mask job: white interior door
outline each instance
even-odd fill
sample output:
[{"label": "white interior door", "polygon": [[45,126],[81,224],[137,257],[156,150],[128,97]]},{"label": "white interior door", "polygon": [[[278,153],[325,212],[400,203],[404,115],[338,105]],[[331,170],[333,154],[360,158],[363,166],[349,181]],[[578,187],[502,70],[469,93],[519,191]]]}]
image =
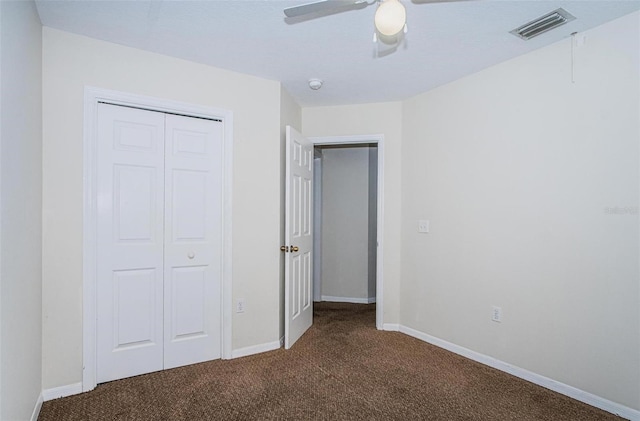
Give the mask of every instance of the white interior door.
[{"label": "white interior door", "polygon": [[165,222],[164,365],[164,369],[220,358],[221,313],[219,308],[221,287],[222,257],[221,243],[222,233],[222,185],[223,127],[222,122],[174,115],[166,115],[165,180]]},{"label": "white interior door", "polygon": [[312,200],[313,194],[313,144],[290,126],[286,127],[286,181],[285,206],[285,348],[289,349],[304,333],[312,325],[313,311],[312,288],[312,266],[313,236],[312,218],[313,208]]},{"label": "white interior door", "polygon": [[98,104],[98,171],[97,286],[97,383],[159,370],[163,369],[163,279],[164,135],[164,114],[104,104]]},{"label": "white interior door", "polygon": [[173,115],[113,105],[98,104],[98,174],[97,187],[98,207],[97,258],[97,383],[219,358],[221,337],[222,209],[222,152],[223,131],[221,122]]}]

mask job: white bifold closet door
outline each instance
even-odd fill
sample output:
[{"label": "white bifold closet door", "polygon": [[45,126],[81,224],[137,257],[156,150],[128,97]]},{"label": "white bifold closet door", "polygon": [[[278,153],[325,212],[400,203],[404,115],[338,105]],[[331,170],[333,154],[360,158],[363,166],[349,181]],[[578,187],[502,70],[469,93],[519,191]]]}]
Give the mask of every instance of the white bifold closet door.
[{"label": "white bifold closet door", "polygon": [[96,185],[98,201],[97,263],[97,382],[103,382],[174,367],[220,358],[221,352],[222,196],[222,154],[223,126],[221,122],[106,104],[98,104],[98,177]]}]

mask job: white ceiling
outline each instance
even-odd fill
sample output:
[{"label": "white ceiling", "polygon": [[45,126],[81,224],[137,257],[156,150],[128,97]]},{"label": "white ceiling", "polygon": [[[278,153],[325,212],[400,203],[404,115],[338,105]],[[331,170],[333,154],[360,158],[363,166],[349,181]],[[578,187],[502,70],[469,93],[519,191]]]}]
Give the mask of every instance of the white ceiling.
[{"label": "white ceiling", "polygon": [[[546,45],[640,9],[640,0],[560,1],[485,0],[433,3],[422,0],[401,0],[407,10],[408,33],[404,44],[390,54],[376,57],[373,39],[375,5],[304,20],[288,21],[283,14],[283,8],[310,2],[312,0],[275,0],[141,1],[75,1],[35,0],[43,25],[95,38],[270,79],[281,81],[286,90],[303,106],[331,105],[401,100]],[[527,42],[508,33],[512,29],[562,6],[578,19]],[[321,78],[326,82],[320,91],[310,91],[307,80],[311,78]]]}]

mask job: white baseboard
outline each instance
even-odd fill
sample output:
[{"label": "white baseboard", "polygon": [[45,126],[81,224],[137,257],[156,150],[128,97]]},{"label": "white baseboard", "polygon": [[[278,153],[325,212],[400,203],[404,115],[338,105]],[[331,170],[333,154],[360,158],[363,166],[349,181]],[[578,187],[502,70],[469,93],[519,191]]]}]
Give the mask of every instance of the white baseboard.
[{"label": "white baseboard", "polygon": [[385,323],[384,322],[382,330],[387,331],[400,331],[400,326],[399,324]]},{"label": "white baseboard", "polygon": [[281,348],[281,341],[283,341],[283,337],[282,339],[273,342],[256,345],[233,350],[231,357],[232,359],[237,358],[243,357],[260,353],[275,350]]},{"label": "white baseboard", "polygon": [[640,411],[625,406],[593,394],[524,369],[483,354],[468,349],[402,325],[399,325],[399,331],[406,334],[462,356],[510,374],[538,385],[611,413],[632,421],[640,421]]},{"label": "white baseboard", "polygon": [[32,421],[37,421],[43,402],[44,402],[43,398],[43,394],[42,391],[39,395],[33,410],[32,415],[30,419]]},{"label": "white baseboard", "polygon": [[327,296],[321,296],[321,301],[336,302],[346,303],[365,304],[370,304],[376,302],[376,297],[362,298],[347,297],[343,297]]},{"label": "white baseboard", "polygon": [[50,400],[82,393],[82,382],[76,383],[58,387],[43,390],[42,395],[45,402]]}]

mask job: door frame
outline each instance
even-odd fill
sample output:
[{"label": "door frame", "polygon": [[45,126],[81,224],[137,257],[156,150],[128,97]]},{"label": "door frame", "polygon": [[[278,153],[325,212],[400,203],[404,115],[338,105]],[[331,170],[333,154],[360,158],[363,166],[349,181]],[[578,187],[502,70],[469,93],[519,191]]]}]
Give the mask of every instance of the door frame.
[{"label": "door frame", "polygon": [[308,139],[316,146],[343,145],[376,144],[378,149],[377,166],[377,239],[376,262],[376,328],[383,331],[384,317],[384,290],[383,267],[384,249],[383,245],[384,221],[384,134],[378,134],[376,135],[360,135],[338,136],[308,137]]},{"label": "door frame", "polygon": [[139,108],[159,112],[177,114],[192,117],[219,120],[223,123],[223,200],[222,207],[223,221],[221,291],[221,354],[223,359],[231,359],[232,317],[232,258],[231,254],[232,226],[232,155],[233,133],[233,115],[232,111],[196,105],[170,100],[86,86],[84,92],[83,153],[83,313],[83,363],[82,392],[94,389],[97,384],[96,310],[97,228],[97,135],[98,103],[102,102],[117,105]]},{"label": "door frame", "polygon": [[[316,145],[314,142],[314,156],[313,175],[314,179],[313,194],[313,254],[313,302],[321,300],[322,261],[322,217],[321,212],[317,210],[322,208],[322,194],[321,189],[316,188],[321,181],[322,177],[322,158],[315,157]],[[320,280],[320,282],[315,281]]]}]

